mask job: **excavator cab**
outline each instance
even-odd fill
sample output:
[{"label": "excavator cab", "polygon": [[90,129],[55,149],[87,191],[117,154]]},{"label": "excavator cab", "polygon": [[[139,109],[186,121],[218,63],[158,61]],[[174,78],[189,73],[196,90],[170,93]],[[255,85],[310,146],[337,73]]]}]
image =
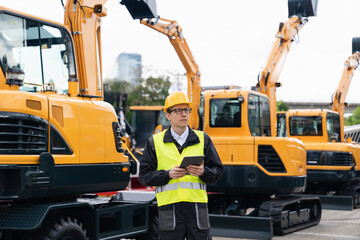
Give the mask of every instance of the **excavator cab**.
[{"label": "excavator cab", "polygon": [[[236,90],[207,90],[203,92],[204,100],[200,108],[204,108],[204,130],[212,139],[222,161],[226,168],[223,178],[216,184],[208,186],[208,191],[246,194],[247,193],[260,194],[283,193],[294,193],[305,190],[305,173],[306,159],[304,147],[301,142],[295,139],[285,138],[287,139],[275,138],[270,136],[270,122],[269,99],[264,95],[254,91]],[[286,148],[291,148],[291,151],[287,151]],[[291,161],[283,161],[287,159],[291,159]]]},{"label": "excavator cab", "polygon": [[[83,80],[79,73],[82,69],[77,67],[76,49],[73,37],[66,26],[52,22],[48,22],[26,14],[16,13],[0,6],[0,96],[2,100],[0,104],[0,172],[1,184],[0,199],[22,200],[44,198],[65,198],[75,197],[83,193],[125,189],[129,180],[129,160],[124,154],[120,139],[118,122],[113,106],[102,101],[100,95],[80,95],[78,89],[74,95],[70,87],[75,84],[79,85],[79,81]],[[100,73],[86,77],[88,81],[92,80],[101,83]],[[98,63],[98,68],[90,69],[98,73],[102,72]],[[95,51],[87,51],[87,54],[95,54]]]},{"label": "excavator cab", "polygon": [[134,19],[142,19],[147,18],[149,19],[154,18],[158,18],[156,5],[156,1],[154,0],[135,0],[137,1],[131,0],[121,0],[121,4],[126,6],[126,7],[133,18]]},{"label": "excavator cab", "polygon": [[44,84],[52,86],[53,90],[60,94],[68,94],[68,79],[76,75],[73,49],[71,43],[71,35],[63,28],[48,24],[44,24],[30,19],[19,17],[3,11],[0,15],[0,21],[1,25],[0,29],[1,63],[1,68],[6,75],[7,79],[2,89],[6,89],[9,86],[19,88],[20,91],[37,93],[43,90],[50,90],[50,86],[43,89]]},{"label": "excavator cab", "polygon": [[[333,111],[327,110],[322,110],[314,109],[312,110],[289,110],[286,112],[281,113],[277,113],[278,123],[278,136],[282,136],[282,131],[288,134],[284,136],[294,137],[298,138],[305,143],[314,141],[315,136],[317,142],[332,142],[335,135],[340,136],[340,123],[339,114]],[[336,142],[340,142],[340,138],[336,138]]]}]

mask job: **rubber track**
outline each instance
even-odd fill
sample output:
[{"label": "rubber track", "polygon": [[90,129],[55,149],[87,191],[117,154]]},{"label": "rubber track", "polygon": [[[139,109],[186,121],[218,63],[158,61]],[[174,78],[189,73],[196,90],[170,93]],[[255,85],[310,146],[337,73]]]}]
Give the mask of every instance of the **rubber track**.
[{"label": "rubber track", "polygon": [[[286,196],[279,198],[275,199],[264,202],[260,207],[259,214],[260,217],[271,217],[273,221],[274,233],[276,235],[283,235],[287,234],[303,229],[316,225],[320,222],[321,216],[321,203],[319,197],[307,196]],[[291,226],[287,228],[281,229],[281,213],[287,210],[294,211],[299,210],[299,206],[302,209],[306,208],[310,208],[310,221],[297,225]]]}]

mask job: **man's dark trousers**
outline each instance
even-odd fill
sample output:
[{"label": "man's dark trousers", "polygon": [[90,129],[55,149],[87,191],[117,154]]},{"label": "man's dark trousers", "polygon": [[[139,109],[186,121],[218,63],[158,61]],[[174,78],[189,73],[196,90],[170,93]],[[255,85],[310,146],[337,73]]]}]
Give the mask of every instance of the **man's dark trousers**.
[{"label": "man's dark trousers", "polygon": [[[175,203],[175,219],[176,225],[174,230],[170,231],[163,231],[159,230],[159,240],[184,240],[186,237],[186,240],[211,240],[212,238],[210,228],[206,230],[200,230],[198,226],[196,210],[195,203],[185,202]],[[160,212],[162,208],[168,208],[169,205],[158,208]],[[201,203],[201,205],[206,205],[206,203]]]}]

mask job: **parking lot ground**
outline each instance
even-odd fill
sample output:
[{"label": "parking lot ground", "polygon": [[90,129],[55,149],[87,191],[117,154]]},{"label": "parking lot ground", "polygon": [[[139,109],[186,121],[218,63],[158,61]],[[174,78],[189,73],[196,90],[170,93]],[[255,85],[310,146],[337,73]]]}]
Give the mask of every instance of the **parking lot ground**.
[{"label": "parking lot ground", "polygon": [[[296,232],[283,236],[275,236],[271,239],[276,240],[337,240],[360,240],[360,209],[356,209],[352,211],[322,210],[322,217],[319,225]],[[214,237],[213,240],[225,240],[242,239],[246,238],[236,238]]]}]

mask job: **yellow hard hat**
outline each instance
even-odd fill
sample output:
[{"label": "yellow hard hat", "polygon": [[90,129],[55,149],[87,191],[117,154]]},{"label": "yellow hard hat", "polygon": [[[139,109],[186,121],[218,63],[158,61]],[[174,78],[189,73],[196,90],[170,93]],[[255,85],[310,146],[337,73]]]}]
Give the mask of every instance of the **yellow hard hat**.
[{"label": "yellow hard hat", "polygon": [[192,104],[189,100],[187,96],[182,92],[175,92],[167,96],[167,97],[165,101],[164,112],[167,112],[168,108],[172,107],[176,105],[183,104],[188,104],[190,108],[192,105]]}]

